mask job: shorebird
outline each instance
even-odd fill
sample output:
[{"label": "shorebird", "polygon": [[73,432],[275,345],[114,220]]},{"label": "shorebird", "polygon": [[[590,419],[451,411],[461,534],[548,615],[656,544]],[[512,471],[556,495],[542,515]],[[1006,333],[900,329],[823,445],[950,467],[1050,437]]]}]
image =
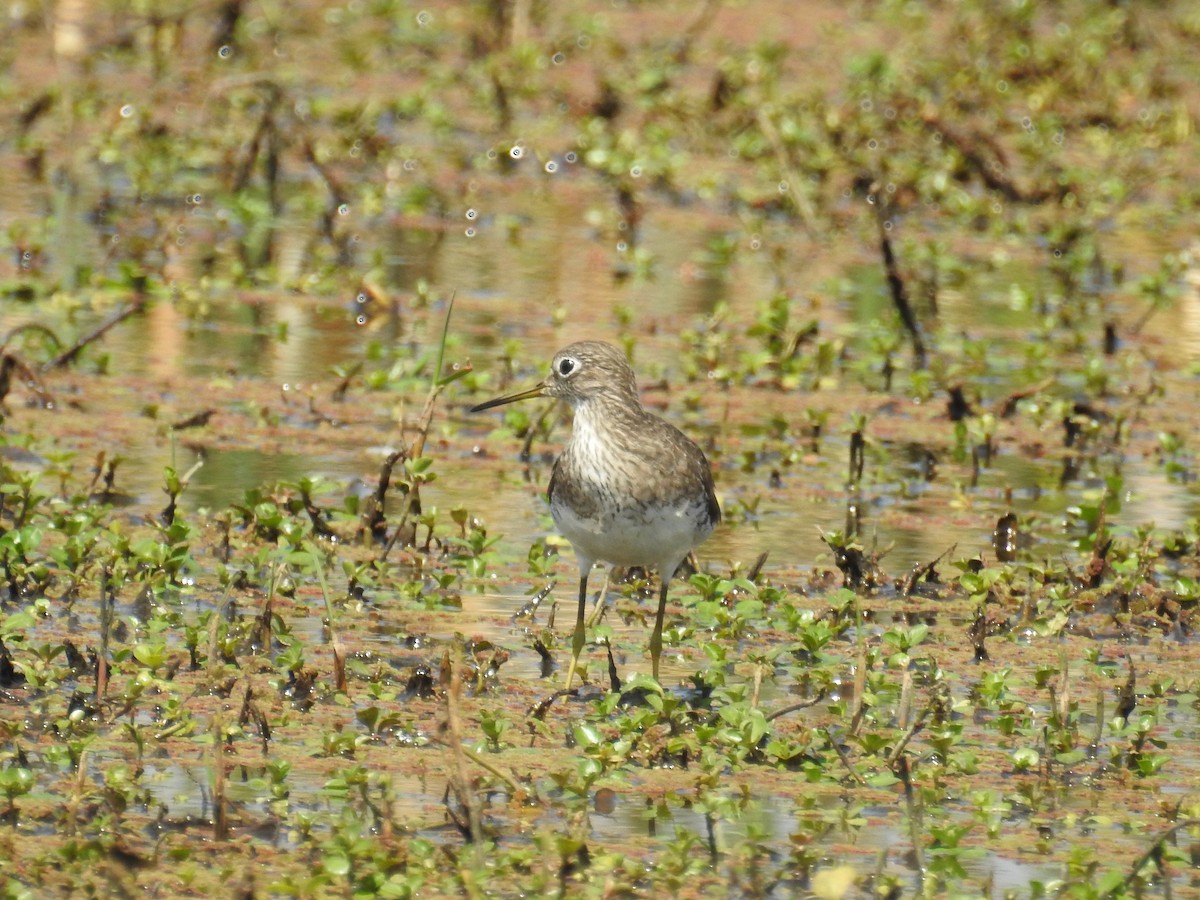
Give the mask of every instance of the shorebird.
[{"label": "shorebird", "polygon": [[569,691],[584,643],[587,579],[597,561],[620,566],[654,567],[662,579],[657,612],[649,644],[653,677],[658,681],[664,616],[669,585],[683,559],[710,535],[721,517],[709,464],[700,448],[674,426],[646,410],[638,396],[635,375],[622,352],[608,343],[583,340],[565,347],[554,356],[549,376],[535,387],[473,406],[472,413],[532,397],[553,397],[567,402],[575,412],[571,437],[553,467],[547,495],[554,522],[576,551],[579,571],[578,609],[566,686]]}]

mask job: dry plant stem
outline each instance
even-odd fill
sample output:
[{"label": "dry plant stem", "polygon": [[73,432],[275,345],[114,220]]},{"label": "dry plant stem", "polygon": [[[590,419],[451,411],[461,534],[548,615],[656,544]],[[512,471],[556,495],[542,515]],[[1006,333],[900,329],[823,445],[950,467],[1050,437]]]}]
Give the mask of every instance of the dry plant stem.
[{"label": "dry plant stem", "polygon": [[213,720],[212,730],[213,738],[212,760],[213,772],[212,794],[213,798],[213,836],[215,841],[225,841],[228,837],[228,830],[226,792],[226,783],[223,754],[222,727],[222,718],[220,714],[215,714]]},{"label": "dry plant stem", "polygon": [[97,655],[96,672],[96,688],[95,697],[99,700],[106,695],[108,683],[108,651],[113,613],[113,602],[110,586],[111,571],[107,567],[102,571],[101,582],[100,634],[100,647]]},{"label": "dry plant stem", "polygon": [[619,693],[622,687],[622,683],[619,677],[615,660],[612,651],[611,643],[606,639],[604,642],[606,653],[608,672],[612,693]]},{"label": "dry plant stem", "polygon": [[335,687],[342,694],[348,694],[348,682],[346,672],[344,647],[337,634],[334,624],[334,609],[319,550],[312,542],[306,541],[305,546],[310,554],[321,587],[325,605],[327,626],[330,636],[330,642],[334,658]]},{"label": "dry plant stem", "polygon": [[811,203],[803,194],[800,189],[806,182],[794,166],[778,129],[768,114],[765,107],[760,106],[755,117],[761,132],[769,144],[784,177],[791,189],[783,195],[790,200],[806,233],[810,235],[816,234],[816,215]]},{"label": "dry plant stem", "polygon": [[470,838],[473,844],[478,844],[482,837],[480,821],[480,812],[473,793],[470,788],[466,749],[462,741],[462,730],[459,712],[459,693],[461,689],[461,662],[457,649],[450,662],[451,672],[450,682],[446,691],[447,730],[448,738],[444,743],[450,751],[453,759],[453,783],[460,802],[467,809]]},{"label": "dry plant stem", "polygon": [[340,402],[344,400],[352,381],[361,372],[363,365],[361,360],[351,365],[344,376],[338,383],[330,394],[330,398],[336,402]]},{"label": "dry plant stem", "polygon": [[750,700],[750,707],[753,709],[758,709],[761,690],[765,668],[763,664],[760,663],[755,665],[754,669],[752,693]]},{"label": "dry plant stem", "polygon": [[1042,393],[1055,385],[1057,378],[1047,378],[1031,386],[1010,393],[999,406],[998,415],[1002,418],[1009,418],[1017,411],[1017,402]]},{"label": "dry plant stem", "polygon": [[[905,732],[903,736],[888,756],[887,763],[889,767],[894,767],[901,758],[907,745],[922,728],[927,720],[930,711],[928,706],[922,710],[917,718]],[[907,762],[903,761],[903,765],[907,771]]]},{"label": "dry plant stem", "polygon": [[11,390],[14,375],[24,380],[26,388],[32,391],[37,397],[38,403],[44,407],[53,403],[53,398],[45,389],[36,373],[25,364],[23,360],[11,353],[3,353],[0,357],[0,404]]},{"label": "dry plant stem", "polygon": [[947,555],[955,550],[957,544],[955,543],[929,563],[916,565],[905,580],[902,592],[904,597],[910,596],[920,581],[927,579],[929,575],[935,571],[936,567]]},{"label": "dry plant stem", "polygon": [[366,536],[386,527],[385,518],[383,511],[387,493],[394,467],[404,456],[404,451],[398,450],[389,453],[381,468],[376,490],[369,498],[361,514],[357,539],[361,540]]},{"label": "dry plant stem", "polygon": [[899,776],[903,783],[910,827],[910,841],[915,864],[914,868],[917,874],[917,896],[922,893],[924,873],[925,869],[920,839],[921,835],[921,811],[914,794],[910,769],[907,757],[899,756],[898,761]]},{"label": "dry plant stem", "polygon": [[765,720],[769,722],[781,717],[792,712],[798,711],[813,707],[822,701],[826,694],[825,690],[821,689],[816,696],[809,700],[786,706],[765,715]]},{"label": "dry plant stem", "polygon": [[1070,684],[1068,659],[1065,651],[1060,650],[1060,675],[1057,696],[1057,708],[1058,724],[1060,728],[1065,728],[1067,724],[1070,706]]},{"label": "dry plant stem", "polygon": [[675,55],[676,61],[682,64],[688,61],[695,44],[711,26],[715,20],[723,4],[720,0],[705,0],[700,10],[684,30],[682,39]]},{"label": "dry plant stem", "polygon": [[77,765],[74,789],[68,802],[66,812],[65,832],[72,836],[77,834],[79,809],[89,785],[88,770],[90,762],[90,751],[85,750],[80,753]]},{"label": "dry plant stem", "polygon": [[282,563],[273,567],[267,594],[264,601],[263,608],[260,614],[259,637],[263,652],[269,656],[273,639],[273,603],[282,574]]},{"label": "dry plant stem", "polygon": [[0,342],[0,349],[6,348],[17,335],[27,332],[36,332],[42,334],[57,347],[61,347],[62,343],[55,332],[44,324],[31,322],[19,325],[11,329]]},{"label": "dry plant stem", "polygon": [[597,599],[590,616],[587,621],[587,627],[592,628],[600,621],[605,609],[605,602],[610,582],[611,569],[606,568],[603,579]]},{"label": "dry plant stem", "polygon": [[216,614],[210,617],[208,635],[208,673],[210,681],[215,680],[218,657],[217,649],[219,634],[219,618]]},{"label": "dry plant stem", "polygon": [[1110,890],[1105,896],[1112,897],[1122,893],[1130,887],[1141,869],[1160,851],[1163,844],[1181,830],[1194,827],[1200,827],[1200,819],[1193,818],[1179,822],[1157,835],[1149,847],[1131,868],[1129,873],[1120,885]]},{"label": "dry plant stem", "polygon": [[[422,455],[437,400],[445,385],[435,383],[431,387],[417,427],[417,433],[408,450],[403,453],[404,458],[412,460],[417,459]],[[418,487],[415,483],[405,495],[399,518],[391,536],[378,557],[381,562],[386,559],[403,530],[414,503],[418,497]]]},{"label": "dry plant stem", "polygon": [[757,583],[763,568],[769,557],[769,551],[763,551],[758,557],[746,576],[750,582]]},{"label": "dry plant stem", "polygon": [[926,367],[927,354],[920,328],[910,302],[886,226],[886,212],[884,208],[884,198],[877,194],[875,202],[880,245],[886,276],[893,302],[904,326],[909,333],[913,349],[914,361],[914,368],[920,370]]},{"label": "dry plant stem", "polygon": [[207,658],[207,673],[210,683],[215,681],[219,659],[218,646],[220,618],[226,613],[229,596],[232,590],[232,582],[227,584],[221,598],[209,620]]},{"label": "dry plant stem", "polygon": [[827,740],[852,778],[861,786],[867,786],[867,782],[854,768],[849,758],[848,758],[830,729],[826,728],[824,732]]},{"label": "dry plant stem", "polygon": [[867,664],[865,646],[860,646],[856,666],[854,685],[854,695],[853,714],[851,720],[849,734],[856,735],[863,719],[866,709],[864,699]]},{"label": "dry plant stem", "polygon": [[61,353],[53,359],[43,364],[41,368],[43,372],[71,364],[79,354],[90,344],[97,340],[113,327],[131,316],[144,310],[147,302],[145,299],[138,299],[103,322],[90,332],[82,337],[70,348]]},{"label": "dry plant stem", "polygon": [[541,431],[547,418],[557,410],[558,404],[556,401],[546,406],[533,425],[527,432],[525,440],[522,446],[521,459],[528,460],[532,452],[532,444],[536,437]]},{"label": "dry plant stem", "polygon": [[460,752],[468,760],[502,781],[507,785],[512,796],[521,798],[523,800],[528,799],[530,795],[527,789],[521,786],[515,775],[489,762],[465,746],[460,742],[456,751],[450,742],[434,737],[432,742],[437,743],[453,752]]},{"label": "dry plant stem", "polygon": [[905,668],[902,675],[901,692],[898,707],[898,719],[897,723],[900,728],[907,728],[912,710],[913,679],[911,669]]}]

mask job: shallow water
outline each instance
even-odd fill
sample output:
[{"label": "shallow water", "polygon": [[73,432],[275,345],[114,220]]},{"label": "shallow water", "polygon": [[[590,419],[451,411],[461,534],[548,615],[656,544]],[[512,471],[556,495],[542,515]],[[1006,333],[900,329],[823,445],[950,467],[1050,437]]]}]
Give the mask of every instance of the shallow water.
[{"label": "shallow water", "polygon": [[[258,611],[272,564],[294,547],[235,527],[248,574],[231,607],[221,579],[231,575],[212,545],[248,492],[291,497],[301,479],[327,479],[316,505],[330,514],[374,489],[387,452],[409,445],[429,381],[428,362],[454,297],[446,357],[475,367],[440,398],[426,449],[438,478],[421,489],[424,512],[436,520],[438,544],[428,560],[398,548],[377,587],[347,598],[347,572],[376,548],[330,543],[334,600],[307,573],[280,604],[318,677],[318,700],[302,711],[278,691],[275,648],[241,655],[236,674],[276,719],[271,757],[289,758],[289,812],[313,813],[318,841],[282,829],[261,797],[262,756],[253,733],[229,740],[234,835],[256,852],[306,847],[310,857],[357,812],[322,790],[345,766],[363,764],[393,787],[393,820],[457,849],[462,835],[446,825],[447,751],[425,739],[445,734],[446,700],[405,697],[415,666],[436,670],[469,640],[504,656],[493,684],[464,698],[468,740],[548,802],[532,815],[488,788],[501,849],[548,842],[588,809],[584,834],[652,867],[679,835],[695,835],[704,861],[711,824],[691,801],[735,801],[743,786],[751,803],[743,813],[716,816],[714,868],[731,884],[744,873],[729,870],[758,840],[776,860],[813,840],[820,866],[849,862],[869,874],[880,855],[908,890],[917,889],[907,813],[896,787],[870,791],[837,768],[812,798],[796,770],[763,761],[724,770],[717,789],[701,790],[696,769],[637,758],[577,803],[553,786],[583,758],[569,740],[576,723],[611,724],[594,712],[607,680],[605,646],[590,642],[583,653],[592,688],[549,712],[546,733],[534,740],[528,711],[561,685],[578,575],[543,500],[551,462],[569,432],[565,416],[520,460],[521,438],[505,426],[505,412],[469,415],[478,401],[541,378],[553,350],[578,337],[621,342],[629,350],[650,406],[705,446],[727,519],[697,553],[702,571],[743,574],[763,552],[780,607],[750,618],[747,636],[694,625],[697,587],[680,578],[671,589],[673,627],[663,659],[664,683],[685,698],[708,648],[730,655],[721,672],[734,689],[753,685],[759,659],[781,652],[756,695],[765,711],[811,695],[801,678],[806,661],[774,617],[783,607],[823,615],[839,579],[822,534],[853,530],[870,555],[879,557],[879,586],[859,593],[866,621],[830,642],[837,688],[813,711],[778,723],[779,734],[802,740],[850,717],[842,705],[857,700],[855,654],[868,645],[879,717],[864,739],[891,740],[904,728],[924,683],[903,703],[887,692],[943,667],[962,747],[985,758],[978,781],[1014,801],[998,840],[984,835],[969,806],[976,780],[947,774],[918,734],[912,757],[927,785],[950,777],[939,824],[976,824],[964,862],[969,884],[998,898],[1053,880],[1078,846],[1128,861],[1179,813],[1197,778],[1200,735],[1188,654],[1194,637],[1178,621],[1168,630],[1156,616],[1154,586],[1173,602],[1172,580],[1195,565],[1163,557],[1129,587],[1108,579],[1092,593],[1076,580],[1092,557],[1086,519],[1111,478],[1121,477],[1107,512],[1108,534],[1152,545],[1200,517],[1190,446],[1200,342],[1200,293],[1185,274],[1178,298],[1132,332],[1146,308],[1133,286],[1194,237],[1191,222],[1137,209],[1033,209],[1013,215],[1010,234],[978,221],[950,228],[928,206],[892,221],[906,276],[919,285],[920,252],[943,239],[951,265],[928,322],[930,372],[915,373],[883,279],[870,209],[849,186],[809,234],[779,203],[775,166],[700,137],[675,186],[629,172],[644,214],[635,230],[614,201],[612,174],[565,161],[581,130],[600,125],[584,112],[606,40],[572,39],[606,17],[676,36],[678,9],[615,3],[590,23],[562,20],[562,39],[576,68],[499,129],[478,125],[494,111],[445,85],[479,82],[478,60],[456,59],[441,89],[460,109],[426,111],[390,99],[424,98],[421,82],[480,35],[426,32],[427,44],[406,13],[377,23],[371,3],[317,9],[311,33],[348,61],[369,46],[352,35],[363,20],[420,49],[419,79],[392,50],[362,66],[355,85],[313,77],[285,22],[255,26],[280,36],[273,51],[293,133],[309,128],[319,155],[356,197],[332,215],[330,234],[318,235],[314,174],[294,143],[285,147],[277,210],[192,193],[234,166],[203,147],[194,167],[157,178],[146,148],[162,132],[189,137],[237,77],[193,64],[209,96],[157,103],[178,87],[114,40],[96,58],[107,92],[90,111],[103,124],[97,146],[74,149],[78,119],[69,94],[61,118],[3,144],[0,231],[34,259],[1,264],[0,336],[30,322],[59,335],[59,350],[137,297],[141,275],[151,300],[90,348],[72,368],[43,375],[53,410],[36,409],[35,392],[18,383],[3,401],[3,457],[16,470],[45,472],[41,484],[60,504],[86,483],[99,453],[118,457],[113,515],[131,532],[152,533],[165,500],[165,466],[191,478],[180,498],[196,569],[160,595],[133,597],[135,584],[119,596],[117,653],[166,628],[169,650],[183,651],[181,630],[215,609],[241,624]],[[1105,720],[1104,753],[1128,753],[1112,697],[1129,670],[1137,673],[1139,709],[1167,697],[1153,735],[1170,745],[1166,774],[1142,780],[1120,759],[1104,774],[1092,760],[1019,770],[1012,756],[1046,746],[1053,697],[1044,673],[1061,665],[1082,742]],[[144,762],[151,801],[165,806],[172,827],[207,839],[212,815],[212,718],[233,716],[239,695],[218,696],[198,675],[196,734]],[[956,560],[996,558],[992,530],[1008,512],[1019,516],[1017,561],[1028,565],[983,610],[1000,620],[986,637],[992,658],[974,663],[961,595],[902,595],[892,585],[942,555],[943,583],[953,583]],[[826,58],[826,41],[852,39],[834,68],[862,66],[868,10],[814,7],[813,21],[796,22],[793,10],[760,3],[787,25],[788,39],[808,43],[802,64]],[[88,571],[69,615],[37,597],[47,613],[9,637],[19,663],[64,637],[91,640],[98,630],[96,573]],[[1077,296],[1061,299],[1047,235],[1076,214],[1122,277],[1084,275]],[[647,672],[649,600],[610,590],[604,627],[621,677]],[[19,733],[32,705],[51,722],[65,690],[16,684],[2,763],[13,768],[26,750],[58,739],[43,721],[43,731]],[[798,343],[801,364],[785,388],[772,385],[768,302],[785,295],[790,318],[770,337],[787,341],[814,321],[817,332]],[[460,507],[496,542],[480,578],[447,561]],[[976,472],[971,462],[987,421],[972,416],[960,445],[948,417],[946,388],[961,383],[974,410],[996,415],[992,458]],[[131,744],[106,707],[93,726],[99,743],[88,775],[98,790],[107,771],[131,762]],[[1076,608],[1025,610],[1040,566],[1066,564]],[[765,20],[725,8],[721,38],[710,46],[735,77],[756,71],[745,58],[724,57]],[[1084,124],[1082,157],[1046,156],[1055,170],[1130,157]],[[70,69],[33,54],[14,60],[14,82],[41,90]],[[230,160],[243,152],[261,96],[239,94],[230,109]],[[1101,409],[1096,435],[1066,447],[1062,417],[1079,400]],[[887,636],[921,623],[931,627],[915,664],[889,662]],[[812,817],[861,803],[865,822],[850,832],[805,830]],[[974,708],[989,674],[1013,670],[1009,709]],[[397,713],[398,733],[369,741],[356,714],[373,704]],[[1181,129],[1195,98],[1163,100],[1133,78],[1117,104],[1176,104]],[[327,685],[333,666],[333,628],[351,653],[352,680],[344,696]],[[514,726],[501,753],[489,754],[478,729],[484,714],[507,716]],[[241,260],[253,228],[264,228],[274,241],[270,267]],[[851,430],[865,420],[864,476],[846,486]],[[559,558],[543,574],[525,564],[536,540],[559,546]],[[1012,418],[998,417],[1008,394],[1043,384]],[[868,775],[886,769],[878,749],[850,747]],[[1081,823],[1037,840],[1053,815],[1067,811]],[[135,705],[128,721],[148,725],[159,694]],[[551,590],[534,617],[513,619],[534,592]],[[1000,733],[998,719],[1028,717],[1027,734]],[[893,388],[885,390],[880,346],[892,345]],[[320,739],[363,739],[331,759]],[[534,641],[548,637],[555,665],[549,679]],[[144,49],[163,37],[143,24],[129,40]],[[1114,322],[1116,352],[1101,354],[1102,323]],[[113,694],[125,689],[137,667],[125,656]],[[46,177],[34,177],[26,153],[45,152]],[[384,141],[359,168],[360,137]],[[639,110],[612,133],[646,131]],[[397,585],[413,574],[421,596],[403,598]],[[354,95],[326,122],[320,104]],[[1020,791],[1047,793],[1035,816]],[[639,46],[657,66],[667,44]],[[1176,862],[1175,883],[1183,891],[1192,873]],[[452,574],[450,587],[434,587],[430,571]],[[10,345],[35,360],[38,343]]]}]

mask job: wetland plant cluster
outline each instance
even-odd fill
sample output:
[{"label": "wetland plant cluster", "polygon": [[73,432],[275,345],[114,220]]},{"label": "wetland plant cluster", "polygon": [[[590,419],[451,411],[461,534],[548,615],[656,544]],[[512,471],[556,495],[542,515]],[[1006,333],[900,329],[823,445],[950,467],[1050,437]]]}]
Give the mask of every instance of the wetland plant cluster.
[{"label": "wetland plant cluster", "polygon": [[[1200,728],[1193,644],[1200,591],[1200,522],[1127,522],[1122,514],[1150,482],[1191,498],[1197,469],[1188,438],[1195,373],[1153,340],[1158,322],[1185,322],[1186,235],[1198,201],[1194,154],[1200,17],[1190,4],[891,3],[814,9],[801,24],[786,4],[406,4],[373,0],[272,11],[268,4],[12,7],[1,84],[5,193],[0,433],[0,876],[14,898],[43,892],[278,895],[697,894],[852,896],[1165,896],[1197,888]],[[554,690],[566,649],[554,599],[560,544],[550,536],[516,547],[487,522],[497,479],[543,481],[556,415],[512,409],[492,435],[455,412],[523,368],[532,343],[587,312],[558,297],[497,333],[488,278],[451,267],[475,253],[529,265],[558,233],[527,206],[583,210],[608,327],[636,358],[667,339],[670,363],[651,363],[715,462],[734,555],[705,560],[669,611],[667,689],[638,674],[650,606],[641,572],[612,578],[610,607],[589,630],[585,688],[566,697]],[[211,330],[262,355],[297,338],[279,310],[301,290],[325,335],[338,318],[364,321],[308,395],[285,394],[258,372],[172,368],[169,385],[110,347],[156,313],[193,336]],[[293,444],[308,460],[395,440],[401,448],[356,483],[311,471],[254,485],[215,507],[191,500],[199,470],[187,455]],[[659,319],[640,294],[672,281],[663,230],[705,218],[704,239],[680,270],[714,289],[703,308]],[[820,534],[820,556],[756,549],[777,509],[816,497],[845,520]],[[863,525],[881,532],[964,532],[897,572]],[[145,435],[172,458],[154,474],[154,491],[128,488]],[[498,587],[517,611],[510,619],[476,602]],[[1033,471],[1035,487],[1013,491],[1018,463]],[[474,476],[470,501],[441,502]],[[768,33],[754,16],[795,26]]]}]

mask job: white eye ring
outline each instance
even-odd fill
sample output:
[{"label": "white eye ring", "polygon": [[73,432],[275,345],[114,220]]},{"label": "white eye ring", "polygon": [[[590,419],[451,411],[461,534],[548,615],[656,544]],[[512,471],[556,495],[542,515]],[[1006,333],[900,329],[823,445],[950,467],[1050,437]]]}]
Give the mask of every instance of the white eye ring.
[{"label": "white eye ring", "polygon": [[563,377],[568,377],[574,373],[578,367],[578,361],[572,357],[567,356],[560,359],[555,368],[557,374]]}]

